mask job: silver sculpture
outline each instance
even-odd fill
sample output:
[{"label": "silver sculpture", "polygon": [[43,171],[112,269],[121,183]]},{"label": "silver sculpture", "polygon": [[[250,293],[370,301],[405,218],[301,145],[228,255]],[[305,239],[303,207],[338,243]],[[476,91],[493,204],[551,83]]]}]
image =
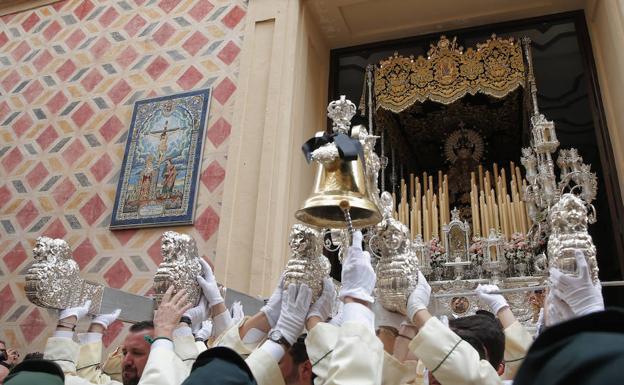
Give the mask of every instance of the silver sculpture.
[{"label": "silver sculpture", "polygon": [[391,194],[385,191],[381,196],[381,201],[384,219],[377,225],[376,234],[379,238],[380,252],[376,268],[377,280],[377,297],[383,307],[390,311],[406,314],[406,305],[408,297],[417,285],[418,277],[418,259],[414,250],[411,246],[409,229],[402,223],[392,217],[394,203]]},{"label": "silver sculpture", "polygon": [[28,299],[34,304],[41,307],[55,309],[64,309],[83,305],[87,300],[91,300],[89,314],[109,313],[116,309],[121,309],[120,320],[130,322],[136,322],[153,319],[154,299],[136,295],[87,281],[81,278],[78,264],[74,261],[69,245],[63,239],[52,239],[48,237],[39,237],[33,250],[34,262],[26,274],[25,292]]},{"label": "silver sculpture", "polygon": [[90,311],[95,314],[100,308],[104,286],[84,281],[80,276],[79,266],[73,259],[69,245],[63,239],[54,239],[44,236],[37,239],[33,252],[35,262],[29,269],[26,275],[26,282],[25,289],[27,298],[36,305],[47,308],[62,309],[70,307],[81,306],[87,299],[92,301]]},{"label": "silver sculpture", "polygon": [[172,231],[168,231],[162,234],[161,245],[161,249],[162,261],[159,266],[155,275],[153,288],[154,288],[156,302],[160,303],[164,294],[169,286],[174,285],[174,293],[184,288],[188,296],[187,302],[195,306],[198,303],[201,295],[201,289],[197,283],[197,276],[202,274],[202,270],[196,245],[193,238],[186,234],[182,234]]},{"label": "silver sculpture", "polygon": [[337,100],[330,102],[327,108],[327,115],[333,122],[333,132],[349,135],[349,131],[351,126],[351,119],[356,113],[356,105],[347,99],[345,95],[341,95],[339,100]]},{"label": "silver sculpture", "polygon": [[469,255],[470,241],[470,225],[465,221],[461,221],[459,217],[459,211],[455,207],[451,212],[451,221],[447,224],[443,226],[444,243],[447,254],[447,261],[443,264],[447,267],[453,268],[454,275],[454,279],[462,279],[464,274],[464,269],[469,267],[472,263],[468,259]]},{"label": "silver sculpture", "polygon": [[549,263],[566,273],[572,274],[576,274],[575,250],[581,250],[587,260],[594,283],[598,283],[598,270],[596,258],[596,249],[591,236],[588,233],[588,210],[584,201],[579,197],[571,193],[565,193],[555,205],[551,208],[549,218],[551,233],[549,238],[548,249]]},{"label": "silver sculpture", "polygon": [[[562,191],[568,188],[572,185],[571,190],[575,191],[580,190],[578,193],[582,200],[589,204],[596,198],[597,192],[597,178],[595,173],[591,172],[590,165],[583,163],[583,158],[578,154],[578,150],[573,147],[568,150],[560,150],[557,162],[561,172],[561,180],[558,187]],[[591,215],[588,217],[589,223],[595,223],[596,217]]]},{"label": "silver sculpture", "polygon": [[353,127],[355,133],[362,146],[365,160],[365,170],[367,181],[367,191],[370,191],[370,195],[375,204],[379,207],[381,207],[380,199],[379,180],[379,172],[381,169],[381,158],[376,154],[375,149],[376,142],[379,136],[369,134],[364,126],[360,125]]},{"label": "silver sculpture", "polygon": [[289,237],[289,245],[291,250],[291,254],[284,273],[284,288],[286,288],[291,284],[297,284],[304,283],[312,289],[312,298],[313,302],[317,300],[322,293],[323,289],[323,279],[329,276],[331,266],[327,258],[321,254],[323,245],[321,235],[319,232],[308,226],[301,224],[295,224],[292,227]]}]

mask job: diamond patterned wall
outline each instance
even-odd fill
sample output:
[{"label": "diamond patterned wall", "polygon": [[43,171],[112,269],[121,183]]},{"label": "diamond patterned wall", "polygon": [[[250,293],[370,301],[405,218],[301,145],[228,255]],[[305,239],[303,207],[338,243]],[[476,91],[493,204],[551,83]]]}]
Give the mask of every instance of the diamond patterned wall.
[{"label": "diamond patterned wall", "polygon": [[[0,18],[0,338],[24,352],[41,350],[56,321],[56,314],[32,306],[23,295],[24,275],[29,265],[34,240],[40,235],[65,238],[71,246],[85,278],[143,295],[149,292],[154,271],[160,261],[159,238],[164,229],[109,231],[108,227],[133,104],[136,100],[213,86],[213,95],[207,128],[195,225],[176,229],[194,235],[201,253],[214,258],[226,160],[243,27],[247,0],[66,0],[41,8]],[[121,343],[125,328],[118,324],[113,327],[105,343],[115,346]]]}]

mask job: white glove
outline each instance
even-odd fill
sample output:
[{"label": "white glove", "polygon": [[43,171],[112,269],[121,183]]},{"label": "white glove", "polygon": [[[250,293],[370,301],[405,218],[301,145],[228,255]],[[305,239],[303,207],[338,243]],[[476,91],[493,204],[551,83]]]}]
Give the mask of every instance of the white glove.
[{"label": "white glove", "polygon": [[217,284],[216,279],[210,266],[203,258],[199,258],[200,263],[202,266],[203,276],[197,276],[197,281],[202,289],[204,297],[208,300],[208,306],[211,307],[224,302],[224,300],[221,294]]},{"label": "white glove", "polygon": [[419,270],[418,272],[418,282],[416,287],[410,295],[408,299],[407,308],[407,314],[411,323],[415,314],[420,310],[427,309],[430,301],[431,288],[424,276]]},{"label": "white glove", "polygon": [[361,250],[362,250],[362,244],[363,236],[361,231],[359,230],[358,230],[354,232],[352,236],[352,245],[350,246],[358,248]]},{"label": "white glove", "polygon": [[93,324],[99,324],[103,326],[105,330],[106,329],[118,318],[121,312],[121,309],[117,309],[111,313],[107,314],[100,314],[95,317],[91,322]]},{"label": "white glove", "polygon": [[339,327],[341,326],[343,322],[344,308],[344,304],[341,300],[336,302],[337,310],[332,318],[328,323]]},{"label": "white glove", "polygon": [[309,312],[307,315],[308,320],[311,317],[316,316],[320,318],[323,323],[328,319],[331,314],[333,305],[335,300],[336,294],[335,286],[332,279],[327,276],[323,281],[323,290],[321,295],[314,304],[311,305]]},{"label": "white glove", "polygon": [[544,308],[541,308],[538,317],[538,319],[535,326],[536,330],[536,332],[534,338],[536,338],[542,332],[545,325],[545,318],[544,314],[545,314]]},{"label": "white glove", "polygon": [[240,301],[235,301],[230,308],[230,310],[232,314],[232,319],[233,323],[238,325],[239,323],[244,317],[245,316],[243,306]]},{"label": "white glove", "polygon": [[554,295],[562,300],[570,306],[576,316],[582,316],[587,314],[604,310],[604,302],[600,283],[594,285],[591,278],[589,267],[582,251],[576,249],[575,256],[579,276],[572,276],[564,274],[556,268],[551,268],[550,273],[551,289]]},{"label": "white glove", "polygon": [[201,323],[201,327],[195,334],[195,338],[197,339],[201,339],[202,341],[206,341],[210,336],[212,332],[213,326],[213,324],[211,320],[206,320]]},{"label": "white glove", "polygon": [[209,311],[208,304],[208,300],[203,296],[202,296],[198,305],[186,311],[186,312],[183,314],[191,319],[191,327],[193,331],[197,331],[201,326],[203,321],[207,319]]},{"label": "white glove", "polygon": [[509,306],[507,301],[502,294],[489,294],[492,292],[501,290],[497,285],[483,285],[479,284],[475,291],[479,299],[487,305],[491,310],[494,315],[497,315],[499,311]]},{"label": "white glove", "polygon": [[545,303],[545,318],[544,322],[545,326],[549,327],[560,323],[566,321],[575,317],[574,311],[570,307],[569,305],[562,300],[556,296],[552,290],[550,290],[546,298]]},{"label": "white glove", "polygon": [[292,345],[301,334],[304,328],[304,324],[311,304],[312,292],[310,288],[304,284],[290,284],[283,294],[281,313],[274,329],[280,331],[283,337]]},{"label": "white glove", "polygon": [[67,318],[72,317],[76,317],[77,321],[85,317],[88,313],[89,309],[91,305],[91,300],[88,300],[81,306],[70,308],[65,309],[60,311],[59,317],[59,321],[62,321]]},{"label": "white glove", "polygon": [[[347,248],[347,256],[343,264],[342,271],[342,286],[339,293],[339,297],[342,301],[347,296],[371,303],[375,302],[372,294],[376,281],[376,275],[371,265],[370,258],[370,254],[355,246]],[[356,237],[354,232],[354,241]]]},{"label": "white glove", "polygon": [[282,305],[282,298],[283,286],[284,274],[282,274],[279,281],[278,285],[272,294],[268,301],[260,310],[260,311],[264,313],[271,327],[274,328],[280,316]]}]

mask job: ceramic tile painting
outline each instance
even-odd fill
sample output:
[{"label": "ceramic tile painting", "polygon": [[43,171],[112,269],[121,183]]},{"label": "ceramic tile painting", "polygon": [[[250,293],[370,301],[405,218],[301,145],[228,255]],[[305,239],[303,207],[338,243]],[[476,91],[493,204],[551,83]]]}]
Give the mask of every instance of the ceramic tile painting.
[{"label": "ceramic tile painting", "polygon": [[138,101],[135,104],[116,195],[110,228],[119,228],[160,226],[193,223],[193,218],[198,176],[202,153],[205,124],[209,106],[210,90],[203,90]]}]

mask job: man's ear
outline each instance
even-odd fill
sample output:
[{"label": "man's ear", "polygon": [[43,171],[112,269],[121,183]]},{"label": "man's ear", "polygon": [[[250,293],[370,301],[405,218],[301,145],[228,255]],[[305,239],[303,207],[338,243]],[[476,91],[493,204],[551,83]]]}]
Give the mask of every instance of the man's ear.
[{"label": "man's ear", "polygon": [[313,378],[312,365],[309,359],[299,365],[298,371],[299,377],[299,382],[300,384],[311,385],[313,384]]},{"label": "man's ear", "polygon": [[504,374],[505,368],[505,363],[504,361],[500,363],[497,370],[497,374],[500,376],[502,376]]}]

